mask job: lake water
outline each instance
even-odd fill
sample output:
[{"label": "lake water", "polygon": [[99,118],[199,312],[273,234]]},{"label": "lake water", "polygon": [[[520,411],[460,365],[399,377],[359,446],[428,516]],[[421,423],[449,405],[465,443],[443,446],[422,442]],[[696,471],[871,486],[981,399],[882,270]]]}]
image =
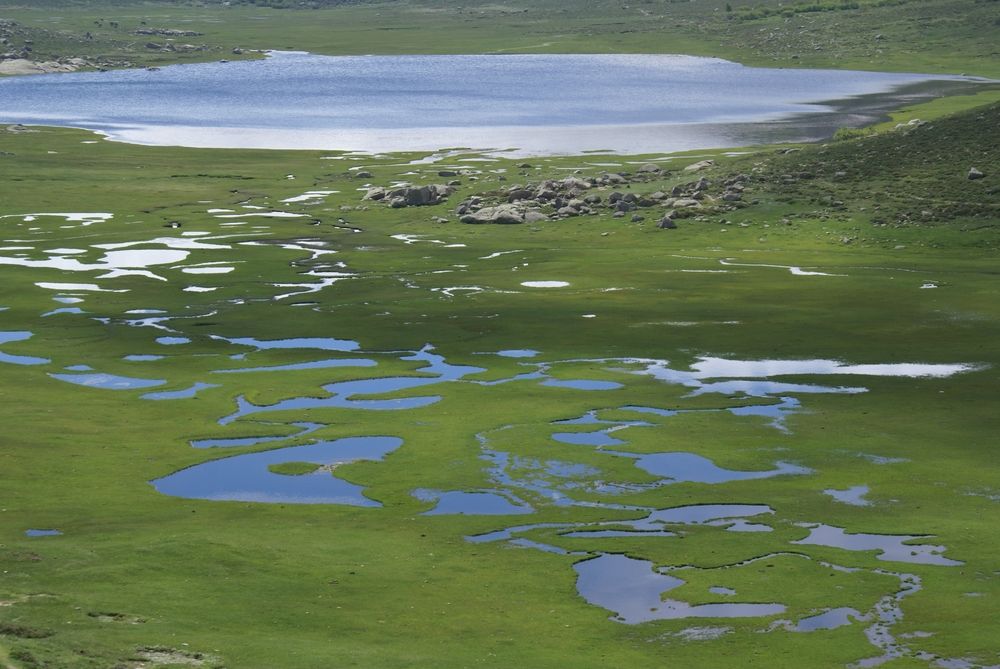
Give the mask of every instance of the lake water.
[{"label": "lake water", "polygon": [[411,150],[430,151],[459,147],[502,150],[517,148],[513,155],[551,155],[606,150],[621,153],[647,153],[825,138],[839,127],[867,124],[898,105],[976,84],[971,79],[938,75],[822,70],[752,68],[720,59],[670,55],[320,56],[297,52],[274,52],[265,60],[173,66],[154,71],[137,70],[0,78],[0,121],[81,127],[100,131],[117,140],[146,144],[202,147],[289,148],[382,152]]}]

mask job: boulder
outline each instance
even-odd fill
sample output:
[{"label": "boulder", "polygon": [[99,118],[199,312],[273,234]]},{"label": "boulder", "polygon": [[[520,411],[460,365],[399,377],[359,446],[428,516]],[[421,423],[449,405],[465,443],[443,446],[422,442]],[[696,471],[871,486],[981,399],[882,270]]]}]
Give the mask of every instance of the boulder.
[{"label": "boulder", "polygon": [[968,173],[968,180],[974,180],[983,179],[986,175],[981,171],[975,167],[971,167]]},{"label": "boulder", "polygon": [[647,163],[639,167],[638,171],[641,173],[653,174],[658,173],[662,171],[660,167],[656,165],[651,163]]},{"label": "boulder", "polygon": [[493,207],[485,207],[476,212],[463,215],[460,220],[464,223],[471,224],[519,224],[525,222],[525,216],[520,210],[511,205],[501,205]]},{"label": "boulder", "polygon": [[437,203],[440,199],[434,187],[430,186],[421,186],[407,189],[403,196],[407,206],[424,206]]},{"label": "boulder", "polygon": [[662,218],[659,222],[657,227],[661,229],[677,229],[677,224],[671,217],[667,216]]},{"label": "boulder", "polygon": [[704,160],[689,165],[684,168],[684,172],[693,172],[700,171],[706,169],[715,165],[715,160]]},{"label": "boulder", "polygon": [[381,187],[374,187],[368,189],[368,190],[362,199],[365,200],[378,201],[384,199],[386,196],[386,190]]},{"label": "boulder", "polygon": [[534,195],[532,191],[525,189],[514,189],[508,192],[508,202],[511,203],[521,200],[525,200],[532,199]]},{"label": "boulder", "polygon": [[590,182],[574,177],[566,177],[566,178],[556,183],[563,189],[569,190],[573,189],[580,190],[586,190],[591,188]]},{"label": "boulder", "polygon": [[548,216],[543,213],[539,211],[529,211],[524,214],[524,223],[535,223],[549,220],[548,219]]}]

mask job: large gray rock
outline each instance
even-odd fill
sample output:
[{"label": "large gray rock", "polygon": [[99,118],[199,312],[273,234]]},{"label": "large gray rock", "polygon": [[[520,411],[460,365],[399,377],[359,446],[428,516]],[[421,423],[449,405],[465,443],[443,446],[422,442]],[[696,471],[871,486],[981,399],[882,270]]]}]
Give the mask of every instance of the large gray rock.
[{"label": "large gray rock", "polygon": [[986,175],[978,169],[974,167],[971,167],[968,173],[968,180],[974,180],[983,179]]},{"label": "large gray rock", "polygon": [[706,169],[715,165],[715,160],[704,160],[689,165],[684,168],[684,172],[693,172],[700,171]]},{"label": "large gray rock", "polygon": [[568,177],[556,183],[561,185],[562,189],[571,190],[575,189],[578,190],[586,190],[591,188],[591,183],[575,177]]},{"label": "large gray rock", "polygon": [[460,219],[462,223],[473,224],[520,224],[525,222],[525,216],[523,212],[514,206],[508,204],[491,207],[485,207],[475,212],[464,215]]}]

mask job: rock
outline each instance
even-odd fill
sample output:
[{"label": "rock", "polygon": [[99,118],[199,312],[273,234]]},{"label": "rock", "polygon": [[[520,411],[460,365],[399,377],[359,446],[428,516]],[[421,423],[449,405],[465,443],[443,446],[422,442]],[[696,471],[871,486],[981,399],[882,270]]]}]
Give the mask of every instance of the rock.
[{"label": "rock", "polygon": [[700,171],[706,169],[715,165],[715,160],[704,160],[689,165],[684,168],[684,172],[693,172]]},{"label": "rock", "polygon": [[596,194],[592,194],[585,197],[583,201],[587,204],[593,205],[600,204],[602,200],[601,196]]},{"label": "rock", "polygon": [[614,218],[622,218],[626,215],[624,211],[615,211],[612,216]]},{"label": "rock", "polygon": [[524,214],[524,223],[535,223],[545,221],[547,221],[549,217],[543,213],[539,211],[529,211]]},{"label": "rock", "polygon": [[397,196],[393,197],[389,200],[390,207],[395,209],[407,207],[407,203],[405,197]]},{"label": "rock", "polygon": [[573,217],[577,216],[581,213],[577,208],[570,206],[566,206],[558,209],[557,214],[562,216]]},{"label": "rock", "polygon": [[[23,75],[40,74],[60,72],[73,72],[83,65],[78,65],[70,62],[62,63],[54,61],[38,62],[30,60],[26,58],[16,58],[0,60],[0,75]],[[85,66],[86,61],[79,61]]]},{"label": "rock", "polygon": [[651,163],[647,163],[639,167],[638,171],[641,173],[658,173],[662,171],[660,167],[656,165]]},{"label": "rock", "polygon": [[234,55],[241,55],[244,53],[243,49],[239,48],[240,47],[236,47],[232,49],[231,53]]},{"label": "rock", "polygon": [[974,167],[971,167],[968,173],[968,180],[974,180],[983,179],[986,175],[978,169]]},{"label": "rock", "polygon": [[365,200],[378,201],[384,199],[386,196],[386,190],[381,187],[375,187],[369,189],[363,197],[362,199]]},{"label": "rock", "polygon": [[521,169],[532,169],[533,167],[531,164],[527,163],[522,163],[517,166],[517,167]]},{"label": "rock", "polygon": [[354,178],[361,178],[365,179],[372,178],[372,173],[368,171],[359,171],[354,174]]},{"label": "rock", "polygon": [[457,171],[451,170],[442,170],[437,173],[439,177],[454,177],[458,176]]},{"label": "rock", "polygon": [[676,229],[677,225],[675,221],[669,216],[664,216],[658,223],[657,227],[661,229]]},{"label": "rock", "polygon": [[640,222],[646,219],[644,216],[638,214],[634,214],[631,218],[632,223],[633,222]]},{"label": "rock", "polygon": [[404,194],[403,197],[408,206],[424,206],[434,204],[439,201],[436,189],[430,186],[424,186],[407,189]]},{"label": "rock", "polygon": [[608,203],[612,205],[620,201],[624,198],[624,194],[617,191],[613,191],[608,197]]},{"label": "rock", "polygon": [[564,189],[569,190],[573,189],[580,190],[586,190],[591,188],[590,182],[574,177],[568,177],[556,183]]},{"label": "rock", "polygon": [[728,202],[734,202],[739,201],[743,198],[738,192],[730,191],[723,194],[722,199]]},{"label": "rock", "polygon": [[525,215],[517,208],[509,204],[492,207],[485,207],[476,212],[463,215],[460,219],[462,223],[473,224],[520,224],[525,222]]},{"label": "rock", "polygon": [[152,29],[146,28],[144,29],[138,29],[134,31],[134,34],[139,35],[154,36],[177,37],[188,37],[201,36],[204,34],[199,32],[168,29]]},{"label": "rock", "polygon": [[508,202],[511,203],[521,200],[527,200],[532,199],[534,194],[532,191],[524,189],[515,189],[508,192]]},{"label": "rock", "polygon": [[698,200],[687,198],[682,198],[674,201],[672,206],[677,208],[681,208],[700,207]]},{"label": "rock", "polygon": [[443,217],[437,216],[433,217],[432,216],[432,221],[438,223],[448,223],[449,219]]}]

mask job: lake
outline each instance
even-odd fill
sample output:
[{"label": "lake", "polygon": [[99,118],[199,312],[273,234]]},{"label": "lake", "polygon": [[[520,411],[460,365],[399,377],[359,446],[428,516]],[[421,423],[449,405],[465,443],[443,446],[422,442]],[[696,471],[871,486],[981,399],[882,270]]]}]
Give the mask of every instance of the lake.
[{"label": "lake", "polygon": [[101,132],[115,140],[144,144],[228,148],[318,149],[373,152],[430,151],[459,147],[486,150],[518,149],[510,155],[550,155],[605,151],[634,154],[823,139],[840,127],[865,125],[879,119],[888,109],[977,83],[970,78],[903,73],[753,68],[720,59],[671,55],[321,56],[298,52],[273,52],[263,60],[171,66],[160,69],[61,74],[0,79],[0,122],[83,127]]}]

